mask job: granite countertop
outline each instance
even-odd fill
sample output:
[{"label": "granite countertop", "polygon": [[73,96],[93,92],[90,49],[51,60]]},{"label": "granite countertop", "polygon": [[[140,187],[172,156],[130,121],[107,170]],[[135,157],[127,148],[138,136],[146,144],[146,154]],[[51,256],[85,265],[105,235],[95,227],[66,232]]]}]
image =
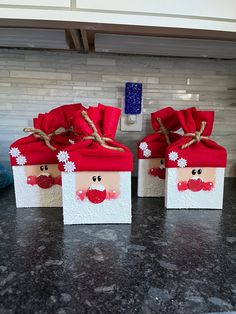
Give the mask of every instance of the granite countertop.
[{"label": "granite countertop", "polygon": [[[13,187],[0,191],[0,314],[19,313],[56,313],[60,314],[71,313],[133,313],[188,313],[234,312],[236,306],[236,179],[226,179],[224,210],[164,210],[162,198],[141,198],[133,197],[133,225],[85,225],[63,226],[62,208],[54,208],[16,209]],[[135,185],[133,195],[136,195]]]}]

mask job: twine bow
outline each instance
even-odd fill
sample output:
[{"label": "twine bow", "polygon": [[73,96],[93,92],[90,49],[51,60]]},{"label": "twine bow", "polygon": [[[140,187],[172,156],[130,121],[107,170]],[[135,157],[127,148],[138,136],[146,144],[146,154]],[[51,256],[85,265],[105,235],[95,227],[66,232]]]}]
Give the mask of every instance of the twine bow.
[{"label": "twine bow", "polygon": [[185,144],[183,144],[181,148],[183,149],[188,147],[194,143],[196,142],[200,142],[203,139],[209,139],[209,137],[207,136],[202,136],[202,134],[204,130],[206,125],[206,121],[202,121],[201,124],[201,126],[200,131],[196,131],[195,133],[185,133],[184,136],[190,136],[194,138]]},{"label": "twine bow", "polygon": [[40,139],[44,140],[45,144],[53,151],[57,150],[56,149],[55,147],[51,145],[50,141],[52,137],[52,136],[57,135],[66,132],[74,131],[71,129],[55,131],[49,134],[47,134],[43,131],[39,129],[31,128],[24,128],[23,130],[24,132],[28,132],[33,133],[33,134],[36,138],[40,138]]},{"label": "twine bow", "polygon": [[88,139],[96,141],[102,146],[105,148],[113,150],[115,150],[123,152],[124,150],[123,148],[110,146],[105,143],[113,140],[112,139],[107,137],[104,137],[100,136],[98,132],[96,127],[93,122],[89,117],[86,111],[83,110],[82,112],[82,116],[84,119],[89,125],[92,129],[93,131],[92,135],[88,136],[86,136],[82,139],[86,140]]},{"label": "twine bow", "polygon": [[171,133],[167,130],[162,121],[158,116],[157,119],[157,120],[160,126],[160,130],[157,132],[164,135],[166,139],[166,141],[168,144],[169,146],[171,143],[169,136],[169,133]]}]

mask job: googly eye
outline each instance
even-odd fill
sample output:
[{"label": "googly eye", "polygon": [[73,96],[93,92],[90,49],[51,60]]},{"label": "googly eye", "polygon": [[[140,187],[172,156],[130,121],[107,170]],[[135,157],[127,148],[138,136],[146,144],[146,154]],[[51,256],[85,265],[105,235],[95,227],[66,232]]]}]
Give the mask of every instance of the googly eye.
[{"label": "googly eye", "polygon": [[161,159],[160,162],[161,165],[164,165],[164,160]]},{"label": "googly eye", "polygon": [[97,178],[99,182],[103,179],[101,178],[103,177],[99,176]]},{"label": "googly eye", "polygon": [[95,183],[96,181],[96,176],[93,176],[92,179]]},{"label": "googly eye", "polygon": [[197,173],[200,175],[202,173],[202,169],[198,169]]},{"label": "googly eye", "polygon": [[45,167],[44,167],[46,171],[48,170],[48,166],[46,164]]},{"label": "googly eye", "polygon": [[192,172],[193,175],[196,175],[197,171],[196,169],[193,169]]},{"label": "googly eye", "polygon": [[44,166],[40,166],[40,170],[43,171],[44,170]]}]

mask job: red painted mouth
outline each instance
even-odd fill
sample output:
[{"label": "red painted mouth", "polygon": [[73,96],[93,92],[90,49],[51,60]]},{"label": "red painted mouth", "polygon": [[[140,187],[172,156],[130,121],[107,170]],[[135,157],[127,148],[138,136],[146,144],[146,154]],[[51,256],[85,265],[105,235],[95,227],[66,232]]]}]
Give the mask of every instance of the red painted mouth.
[{"label": "red painted mouth", "polygon": [[[194,192],[197,192],[201,190],[206,191],[211,191],[214,187],[214,183],[209,181],[208,182],[204,182],[200,179],[194,180],[195,179],[191,179],[188,181],[182,181],[178,182],[177,189],[178,187],[178,191],[185,191],[189,189],[190,190]],[[200,180],[201,181],[201,182],[198,181]]]},{"label": "red painted mouth", "polygon": [[161,179],[165,179],[165,172],[166,174],[165,168],[161,169],[160,167],[154,167],[150,169],[149,172],[150,175],[155,177],[159,177]]},{"label": "red painted mouth", "polygon": [[197,192],[201,190],[202,190],[203,186],[203,181],[199,178],[197,179],[189,179],[188,182],[188,187],[191,191],[196,192]]},{"label": "red painted mouth", "polygon": [[93,204],[98,204],[103,202],[106,199],[107,193],[104,187],[104,190],[102,190],[96,189],[95,185],[94,187],[89,189],[86,194],[86,195],[90,202],[95,203]]},{"label": "red painted mouth", "polygon": [[43,175],[41,175],[36,178],[36,182],[40,188],[41,187],[43,189],[47,189],[53,186],[54,182],[54,178],[50,175],[49,176]]},{"label": "red painted mouth", "polygon": [[37,185],[42,188],[45,189],[52,187],[52,185],[62,185],[61,177],[60,175],[56,177],[55,178],[50,175],[41,175],[37,177],[35,176],[28,176],[27,179],[27,184],[32,185]]},{"label": "red painted mouth", "polygon": [[[106,190],[103,191],[93,190],[89,190],[81,189],[76,192],[76,196],[78,200],[84,201],[86,197],[92,202],[98,203],[102,202],[104,197],[104,191],[106,192],[106,194],[105,199],[110,200],[114,200],[118,198],[120,194],[120,192],[119,191],[114,189],[106,191]],[[95,191],[97,192],[93,193],[91,193]],[[98,192],[102,192],[103,193],[98,193]],[[90,196],[90,200],[89,198]]]}]

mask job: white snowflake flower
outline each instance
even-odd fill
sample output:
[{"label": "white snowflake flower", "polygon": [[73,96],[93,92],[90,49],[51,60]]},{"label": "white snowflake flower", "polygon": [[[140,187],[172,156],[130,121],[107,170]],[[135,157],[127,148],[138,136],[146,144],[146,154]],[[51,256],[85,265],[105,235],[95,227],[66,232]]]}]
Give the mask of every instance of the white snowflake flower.
[{"label": "white snowflake flower", "polygon": [[69,158],[69,156],[67,152],[65,151],[59,151],[58,155],[57,153],[57,158],[59,162],[67,162]]},{"label": "white snowflake flower", "polygon": [[143,152],[143,155],[146,157],[150,157],[151,155],[151,150],[147,149],[146,148]]},{"label": "white snowflake flower", "polygon": [[187,166],[187,160],[183,158],[181,158],[177,161],[178,167],[179,167],[183,168]]},{"label": "white snowflake flower", "polygon": [[22,166],[26,164],[27,160],[25,156],[21,155],[19,155],[16,159],[17,164]]},{"label": "white snowflake flower", "polygon": [[148,148],[148,144],[145,142],[141,142],[139,146],[140,149],[144,151],[145,150]]},{"label": "white snowflake flower", "polygon": [[64,170],[67,172],[72,172],[76,169],[75,164],[74,162],[70,161],[69,161],[65,163],[64,166]]},{"label": "white snowflake flower", "polygon": [[12,157],[18,157],[20,154],[20,152],[18,148],[17,147],[13,147],[9,150],[11,151],[9,152]]},{"label": "white snowflake flower", "polygon": [[176,161],[178,158],[178,153],[173,151],[171,151],[168,156],[169,156],[169,160],[174,161]]}]

